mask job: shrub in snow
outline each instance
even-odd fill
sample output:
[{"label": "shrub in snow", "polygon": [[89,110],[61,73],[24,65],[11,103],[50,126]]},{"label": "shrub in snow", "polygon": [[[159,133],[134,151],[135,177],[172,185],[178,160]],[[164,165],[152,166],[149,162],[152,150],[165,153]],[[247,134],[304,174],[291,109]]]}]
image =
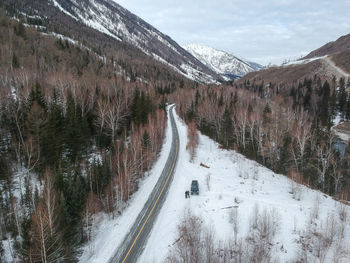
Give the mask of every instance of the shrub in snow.
[{"label": "shrub in snow", "polygon": [[279,228],[280,217],[276,209],[270,210],[264,209],[262,213],[259,213],[259,209],[256,204],[250,219],[250,226],[249,233],[246,239],[248,247],[249,254],[249,258],[248,262],[270,262],[271,258],[271,249],[273,246],[273,240]]},{"label": "shrub in snow", "polygon": [[239,220],[238,209],[239,208],[235,207],[231,209],[230,208],[229,217],[229,221],[232,225],[233,226],[233,230],[234,236],[235,244],[237,243],[237,239],[239,230]]},{"label": "shrub in snow", "polygon": [[258,181],[259,175],[258,168],[255,164],[254,166],[253,171],[253,179],[257,181]]},{"label": "shrub in snow", "polygon": [[314,201],[314,202],[311,213],[310,214],[310,224],[313,224],[315,220],[319,218],[320,208],[320,199],[319,195],[317,195]]},{"label": "shrub in snow", "polygon": [[334,214],[329,214],[326,219],[321,221],[317,223],[312,223],[308,224],[297,242],[299,245],[299,260],[302,262],[315,262],[313,261],[325,262],[330,261],[330,247],[335,246],[333,257],[333,262],[349,262],[350,258],[350,252],[348,246],[343,246],[344,237],[343,237],[341,232],[342,228],[341,224],[338,219]]},{"label": "shrub in snow", "polygon": [[236,198],[235,196],[234,201],[236,204],[239,204],[243,201],[237,197]]}]

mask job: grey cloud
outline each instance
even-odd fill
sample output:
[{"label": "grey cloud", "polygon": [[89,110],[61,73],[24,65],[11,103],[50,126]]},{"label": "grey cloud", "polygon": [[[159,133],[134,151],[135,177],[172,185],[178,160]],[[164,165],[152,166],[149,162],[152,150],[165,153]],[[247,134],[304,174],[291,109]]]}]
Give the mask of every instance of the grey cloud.
[{"label": "grey cloud", "polygon": [[181,44],[198,43],[215,47],[263,64],[274,63],[280,63],[287,59],[298,57],[330,41],[334,40],[342,35],[350,33],[350,23],[347,10],[350,10],[350,1],[338,0],[309,0],[305,1],[295,0],[271,0],[267,1],[255,0],[248,1],[244,0],[194,0],[190,1],[180,0],[114,0],[145,20]]}]

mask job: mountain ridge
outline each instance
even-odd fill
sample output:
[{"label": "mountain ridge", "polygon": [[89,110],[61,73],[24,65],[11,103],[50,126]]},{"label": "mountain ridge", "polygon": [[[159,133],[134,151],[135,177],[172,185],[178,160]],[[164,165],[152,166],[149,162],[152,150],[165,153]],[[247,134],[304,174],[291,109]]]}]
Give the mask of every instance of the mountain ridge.
[{"label": "mountain ridge", "polygon": [[331,81],[335,78],[339,79],[342,78],[348,78],[350,73],[350,34],[339,37],[337,40],[330,42],[311,52],[306,56],[298,60],[283,64],[280,66],[275,66],[258,71],[249,73],[237,82],[242,83],[249,81],[251,83],[273,83],[279,85],[283,85],[292,86],[296,83],[304,81],[304,79],[311,79],[317,76],[323,81]]},{"label": "mountain ridge", "polygon": [[343,52],[349,49],[350,49],[350,34],[340,36],[337,40],[329,42],[319,48],[312,51],[309,54],[302,58],[302,59],[306,59],[328,55],[332,55],[336,53]]},{"label": "mountain ridge", "polygon": [[[67,35],[55,30],[65,27],[70,34],[76,36],[80,35],[84,40],[91,41],[91,38],[99,38],[100,36],[87,37],[99,33],[111,38],[108,44],[114,46],[128,44],[137,48],[150,57],[171,67],[171,68],[189,79],[203,83],[215,83],[222,78],[203,64],[185,50],[171,38],[158,30],[148,23],[115,2],[104,0],[94,0],[90,1],[82,0],[51,0],[47,1],[39,0],[24,0],[19,3],[14,0],[4,0],[5,5],[16,12],[39,16],[57,33]],[[79,25],[83,25],[97,31],[81,35]],[[97,45],[102,46],[107,45],[105,40]]]},{"label": "mountain ridge", "polygon": [[262,69],[262,66],[254,62],[250,62],[236,56],[227,52],[217,49],[208,46],[196,44],[190,44],[183,47],[204,64],[220,75],[227,80],[238,78],[243,76],[250,72]]}]

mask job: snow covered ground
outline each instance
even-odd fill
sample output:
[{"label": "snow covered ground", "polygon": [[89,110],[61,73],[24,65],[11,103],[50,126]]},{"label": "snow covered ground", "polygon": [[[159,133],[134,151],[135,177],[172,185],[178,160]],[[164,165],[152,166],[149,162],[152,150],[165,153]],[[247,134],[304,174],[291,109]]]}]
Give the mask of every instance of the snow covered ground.
[{"label": "snow covered ground", "polygon": [[311,58],[307,59],[290,61],[282,64],[281,66],[286,66],[295,65],[306,64],[316,60],[324,59],[328,56],[326,55],[324,56]]},{"label": "snow covered ground", "polygon": [[[276,262],[290,262],[298,258],[299,245],[297,241],[308,229],[310,221],[314,221],[314,225],[325,228],[326,222],[333,214],[337,221],[341,204],[320,192],[309,189],[303,186],[298,187],[297,194],[293,196],[291,192],[292,184],[290,180],[284,176],[275,174],[271,171],[253,161],[248,160],[238,153],[220,149],[217,144],[207,137],[200,134],[196,157],[192,163],[186,150],[187,138],[187,128],[180,119],[176,118],[181,140],[178,164],[169,194],[154,226],[147,245],[141,257],[139,262],[162,262],[177,239],[177,228],[186,210],[190,210],[196,215],[201,217],[206,225],[213,227],[218,241],[225,242],[233,237],[233,227],[229,219],[231,209],[237,209],[240,228],[238,234],[241,238],[247,235],[251,215],[256,206],[262,211],[265,207],[269,210],[274,209],[280,217],[278,231],[274,239],[272,250],[272,255]],[[200,196],[193,196],[189,199],[185,199],[184,192],[189,189],[192,179],[199,180]],[[347,219],[343,245],[342,249],[350,249],[350,218]],[[327,256],[325,262],[334,262],[333,253],[336,249],[334,244]],[[201,167],[200,163],[207,164],[210,168]],[[349,258],[339,262],[350,262]],[[350,210],[346,207],[348,215]]]},{"label": "snow covered ground", "polygon": [[139,213],[142,209],[147,199],[157,182],[167,160],[171,146],[172,134],[169,125],[166,129],[166,134],[165,141],[158,159],[149,173],[139,185],[139,189],[132,197],[122,214],[114,219],[109,218],[106,214],[100,214],[95,220],[95,225],[98,225],[93,231],[93,240],[83,248],[83,253],[79,260],[82,263],[101,263],[106,262],[113,256],[115,251],[123,240]]},{"label": "snow covered ground", "polygon": [[341,117],[340,113],[338,113],[333,120],[333,125],[331,129],[335,135],[339,137],[339,138],[345,142],[348,142],[350,139],[350,133],[347,132],[341,129],[338,129],[338,126],[344,123],[344,118]]},{"label": "snow covered ground", "polygon": [[[173,181],[166,200],[150,235],[149,240],[138,262],[163,262],[176,242],[178,225],[188,209],[202,218],[204,224],[213,228],[217,242],[226,242],[233,237],[233,226],[230,222],[230,215],[233,209],[237,209],[239,225],[238,237],[245,238],[249,229],[249,222],[254,210],[258,207],[260,212],[265,208],[270,211],[274,209],[279,218],[278,230],[273,242],[271,250],[272,257],[275,262],[296,262],[300,248],[300,235],[305,236],[309,228],[316,228],[326,229],[333,216],[338,225],[341,207],[345,209],[347,220],[345,224],[344,238],[340,244],[334,242],[330,249],[324,262],[334,262],[334,255],[341,255],[340,250],[350,250],[350,209],[321,192],[312,190],[302,186],[298,187],[294,184],[296,194],[291,194],[292,182],[284,176],[275,174],[271,171],[253,161],[248,160],[238,153],[220,149],[217,144],[207,137],[199,135],[199,143],[194,160],[190,162],[190,157],[186,149],[187,139],[187,126],[175,115],[181,142],[178,162]],[[104,217],[95,231],[96,235],[92,243],[86,246],[79,262],[107,262],[124,237],[157,181],[169,153],[171,140],[171,131],[167,127],[166,140],[159,159],[147,178],[141,183],[139,191],[134,195],[128,206],[121,216],[113,220]],[[185,199],[184,191],[189,189],[192,180],[199,180],[200,196],[193,196],[189,199]],[[200,163],[207,164],[210,168],[201,167]],[[340,262],[350,262],[350,258],[344,259]]]}]

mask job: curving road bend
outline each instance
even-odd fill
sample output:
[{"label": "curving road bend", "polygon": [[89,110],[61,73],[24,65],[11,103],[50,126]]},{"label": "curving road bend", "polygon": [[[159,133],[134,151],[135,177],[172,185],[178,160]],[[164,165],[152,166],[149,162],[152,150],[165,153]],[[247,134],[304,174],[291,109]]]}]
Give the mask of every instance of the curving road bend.
[{"label": "curving road bend", "polygon": [[329,69],[333,69],[333,70],[336,75],[341,75],[338,77],[350,77],[350,74],[346,72],[335,64],[335,62],[328,56],[324,58],[323,59],[323,60],[326,64],[327,65],[331,68]]},{"label": "curving road bend", "polygon": [[151,231],[158,214],[166,198],[175,169],[178,156],[179,146],[179,137],[178,132],[174,118],[173,113],[174,106],[170,106],[169,113],[172,131],[172,142],[170,152],[166,163],[161,175],[158,180],[153,190],[144,206],[127,235],[118,249],[109,261],[109,263],[133,263],[137,262],[138,258],[141,254],[146,244],[149,234]]}]

